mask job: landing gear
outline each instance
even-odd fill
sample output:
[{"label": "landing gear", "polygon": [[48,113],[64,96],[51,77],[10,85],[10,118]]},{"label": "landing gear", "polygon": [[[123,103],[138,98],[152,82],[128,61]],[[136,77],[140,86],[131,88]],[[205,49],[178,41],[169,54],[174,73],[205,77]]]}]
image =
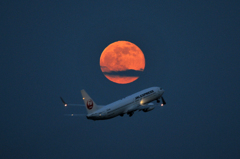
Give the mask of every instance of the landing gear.
[{"label": "landing gear", "polygon": [[[161,106],[165,105],[166,103],[163,97],[161,96],[162,103]],[[160,100],[159,99],[161,98],[157,99],[157,103],[160,103]]]},{"label": "landing gear", "polygon": [[131,112],[133,113],[128,113],[129,117],[130,117],[135,113]]},{"label": "landing gear", "polygon": [[124,114],[120,114],[120,115],[122,118]]}]

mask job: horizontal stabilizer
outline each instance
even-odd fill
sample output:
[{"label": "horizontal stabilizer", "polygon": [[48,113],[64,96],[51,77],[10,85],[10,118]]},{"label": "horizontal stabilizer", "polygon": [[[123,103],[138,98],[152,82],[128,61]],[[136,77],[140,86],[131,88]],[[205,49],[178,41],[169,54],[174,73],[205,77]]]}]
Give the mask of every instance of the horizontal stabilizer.
[{"label": "horizontal stabilizer", "polygon": [[85,105],[83,104],[67,104],[67,106],[80,106],[85,107]]},{"label": "horizontal stabilizer", "polygon": [[86,114],[64,114],[64,116],[86,116]]}]

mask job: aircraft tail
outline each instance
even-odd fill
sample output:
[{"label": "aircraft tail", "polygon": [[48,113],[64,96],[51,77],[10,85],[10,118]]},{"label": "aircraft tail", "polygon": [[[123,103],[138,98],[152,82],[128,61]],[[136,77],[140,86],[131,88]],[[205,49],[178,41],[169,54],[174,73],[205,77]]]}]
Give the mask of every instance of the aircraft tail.
[{"label": "aircraft tail", "polygon": [[92,113],[100,108],[97,106],[97,105],[87,93],[84,89],[82,90],[81,91],[81,92],[85,106],[88,114]]}]

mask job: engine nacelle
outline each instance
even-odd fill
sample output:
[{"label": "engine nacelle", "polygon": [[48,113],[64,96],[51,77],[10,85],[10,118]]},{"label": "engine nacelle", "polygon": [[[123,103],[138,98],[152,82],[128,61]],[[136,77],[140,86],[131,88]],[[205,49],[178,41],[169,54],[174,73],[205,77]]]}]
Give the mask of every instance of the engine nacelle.
[{"label": "engine nacelle", "polygon": [[143,109],[144,112],[147,112],[152,110],[156,107],[152,106],[154,107],[148,107],[147,109]]}]

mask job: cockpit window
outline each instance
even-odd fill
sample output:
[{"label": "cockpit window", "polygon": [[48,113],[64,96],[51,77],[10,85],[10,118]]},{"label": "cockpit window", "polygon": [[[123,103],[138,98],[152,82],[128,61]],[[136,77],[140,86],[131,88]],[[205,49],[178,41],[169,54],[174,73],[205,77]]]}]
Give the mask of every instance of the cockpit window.
[{"label": "cockpit window", "polygon": [[161,86],[160,89],[161,90],[162,90]]}]

